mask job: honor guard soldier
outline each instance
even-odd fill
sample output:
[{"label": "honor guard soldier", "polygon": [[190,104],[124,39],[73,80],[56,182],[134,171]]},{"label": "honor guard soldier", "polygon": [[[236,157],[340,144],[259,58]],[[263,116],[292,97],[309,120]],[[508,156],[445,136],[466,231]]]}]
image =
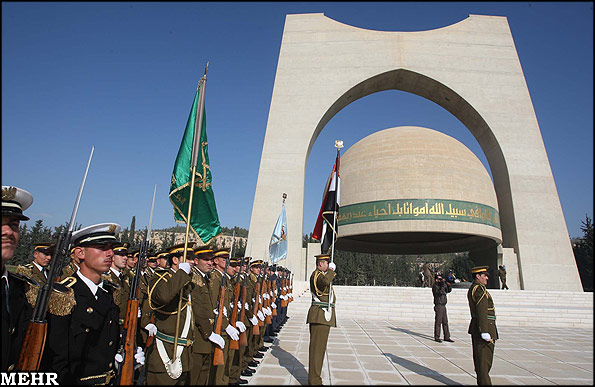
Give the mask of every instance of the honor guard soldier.
[{"label": "honor guard soldier", "polygon": [[[140,289],[141,297],[139,300],[139,306],[141,310],[140,326],[144,328],[141,331],[141,342],[144,343],[148,353],[148,349],[153,342],[153,339],[157,329],[154,323],[154,318],[155,319],[153,311],[149,305],[148,298],[151,279],[158,270],[168,269],[170,266],[168,263],[168,255],[167,249],[157,253],[154,257],[149,257],[147,271],[150,274],[147,279],[147,283],[146,287],[141,284]],[[159,262],[163,262],[163,267],[159,266]]]},{"label": "honor guard soldier", "polygon": [[[336,275],[336,265],[330,262],[330,254],[321,254],[316,256],[316,268],[310,278],[310,287],[312,295],[312,303],[308,312],[307,319],[309,326],[310,335],[309,352],[309,364],[308,383],[311,385],[322,385],[321,373],[327,344],[330,327],[336,327],[336,319],[334,303],[336,302],[334,293],[332,290],[331,282]],[[329,309],[329,293],[333,293],[333,299]]]},{"label": "honor guard soldier", "polygon": [[[114,253],[112,248],[119,245],[116,236],[120,230],[120,225],[113,223],[102,223],[86,227],[73,233],[72,238],[75,256],[80,260],[80,269],[63,282],[73,289],[76,304],[69,314],[62,316],[48,314],[48,347],[52,353],[46,353],[51,360],[51,369],[57,373],[59,384],[78,384],[89,385],[114,383],[117,359],[116,355],[120,342],[119,309],[114,301],[113,293],[117,285],[102,279],[102,274],[110,270]],[[144,353],[134,355],[138,365],[144,364]]]},{"label": "honor guard soldier", "polygon": [[247,328],[247,346],[245,347],[241,365],[242,370],[241,375],[246,377],[251,376],[257,371],[253,368],[249,368],[258,366],[260,362],[253,358],[254,354],[253,333],[253,327],[258,325],[258,320],[257,316],[253,314],[255,299],[256,299],[254,294],[257,281],[256,273],[260,263],[263,262],[258,260],[250,262],[251,257],[244,257],[244,264],[249,267],[249,271],[246,275],[246,299],[244,300],[245,316],[244,322]]},{"label": "honor guard soldier", "polygon": [[226,262],[229,257],[229,250],[225,249],[221,249],[214,252],[214,268],[211,272],[209,284],[209,289],[211,297],[211,305],[214,313],[218,313],[217,308],[219,304],[219,294],[222,283],[223,276],[226,276],[223,304],[223,316],[219,316],[222,320],[220,336],[224,339],[225,343],[223,350],[223,356],[225,364],[221,365],[213,366],[210,373],[209,384],[216,385],[229,385],[229,371],[230,371],[228,358],[229,354],[229,343],[231,339],[235,340],[239,340],[239,331],[228,323],[232,312],[228,309],[233,295],[233,288],[230,282],[230,277],[226,272]]},{"label": "honor guard soldier", "polygon": [[473,280],[467,295],[471,316],[471,320],[468,331],[472,338],[473,354],[473,358],[477,379],[477,385],[492,385],[489,374],[492,364],[495,346],[495,341],[499,338],[496,325],[496,318],[493,300],[486,287],[489,279],[488,266],[478,266],[471,269]]},{"label": "honor guard soldier", "polygon": [[113,293],[114,301],[119,309],[119,322],[121,330],[123,329],[124,320],[126,312],[128,298],[130,290],[130,281],[123,271],[126,267],[128,244],[117,242],[113,248],[112,264],[108,272],[102,278],[116,285],[115,289]]},{"label": "honor guard soldier", "polygon": [[209,288],[209,273],[213,267],[214,252],[212,246],[204,245],[195,249],[192,282],[194,286],[192,293],[194,322],[196,331],[195,338],[192,348],[193,366],[190,373],[191,385],[207,385],[212,364],[212,359],[213,345],[217,345],[221,348],[224,348],[225,342],[221,336],[213,332],[214,316]]},{"label": "honor guard soldier", "polygon": [[[147,385],[177,385],[190,384],[190,371],[192,367],[191,347],[193,343],[194,329],[192,322],[193,307],[191,293],[192,289],[191,264],[194,251],[192,247],[195,242],[189,242],[186,249],[184,243],[173,246],[168,250],[166,261],[169,268],[159,268],[149,280],[148,303],[154,314],[154,328],[148,327],[155,333],[155,342],[148,350]],[[185,252],[187,261],[181,262]],[[176,346],[174,358],[174,344]]]},{"label": "honor guard soldier", "polygon": [[34,245],[33,256],[34,258],[32,262],[23,266],[19,265],[16,270],[17,273],[25,275],[33,279],[41,286],[45,285],[47,278],[47,274],[49,270],[49,264],[54,253],[56,244],[48,242],[42,242]]},{"label": "honor guard soldier", "polygon": [[[229,282],[231,290],[231,297],[228,314],[230,320],[230,324],[236,328],[240,333],[245,332],[246,327],[240,319],[240,315],[242,306],[240,301],[241,283],[240,271],[243,258],[230,258],[228,270]],[[239,333],[238,338],[233,344],[230,340],[230,348],[228,353],[229,377],[229,385],[247,384],[247,381],[240,379],[241,373],[241,358],[244,352],[239,343]]]},{"label": "honor guard soldier", "polygon": [[24,276],[13,273],[7,270],[7,264],[13,257],[20,238],[20,221],[26,221],[30,219],[22,213],[30,207],[33,201],[32,195],[24,190],[16,187],[2,186],[2,246],[1,250],[2,256],[2,292],[1,296],[2,310],[2,354],[0,371],[5,372],[13,371],[20,354],[27,327],[32,314],[32,308],[27,300],[26,293],[30,285]]},{"label": "honor guard soldier", "polygon": [[60,277],[60,281],[64,280],[66,278],[71,276],[79,270],[80,266],[80,262],[79,260],[74,253],[74,248],[73,246],[70,250],[70,259],[71,259],[68,265],[64,267],[62,271],[62,275]]}]

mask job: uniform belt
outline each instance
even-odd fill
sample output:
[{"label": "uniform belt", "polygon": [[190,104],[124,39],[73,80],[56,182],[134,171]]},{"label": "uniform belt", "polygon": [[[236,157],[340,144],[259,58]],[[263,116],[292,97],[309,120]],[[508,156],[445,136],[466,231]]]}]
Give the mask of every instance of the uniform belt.
[{"label": "uniform belt", "polygon": [[[312,301],[312,304],[310,305],[324,307],[328,307],[328,302],[324,302]],[[334,305],[336,304],[332,303],[329,305],[333,308],[336,306]]]},{"label": "uniform belt", "polygon": [[[496,320],[496,316],[488,315],[487,318],[488,319],[492,320]],[[480,318],[476,315],[472,315],[472,318]]]},{"label": "uniform belt", "polygon": [[[169,343],[174,344],[175,338],[174,336],[171,336],[163,333],[157,330],[156,337],[165,342]],[[180,345],[188,347],[192,345],[193,344],[193,340],[185,338],[178,338],[177,346],[178,345]]]},{"label": "uniform belt", "polygon": [[113,370],[109,370],[109,371],[103,374],[93,376],[89,376],[78,379],[80,380],[80,384],[87,385],[106,385],[110,384],[110,381],[116,377],[115,373]]}]

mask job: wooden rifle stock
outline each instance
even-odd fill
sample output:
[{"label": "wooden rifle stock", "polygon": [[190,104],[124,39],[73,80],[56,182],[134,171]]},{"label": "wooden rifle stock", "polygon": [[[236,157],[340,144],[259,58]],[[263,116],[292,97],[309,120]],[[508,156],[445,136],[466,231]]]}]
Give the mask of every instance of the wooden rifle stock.
[{"label": "wooden rifle stock", "polygon": [[258,319],[258,323],[252,327],[252,334],[257,336],[260,332],[259,328],[260,322],[260,321],[257,316],[257,315],[259,308],[259,299],[260,289],[261,285],[260,280],[258,280],[256,286],[254,294],[255,302],[254,300],[253,315]]},{"label": "wooden rifle stock", "polygon": [[[245,321],[245,306],[247,294],[246,285],[246,279],[244,278],[241,285],[241,290],[240,294],[242,305],[242,307],[240,315],[240,321],[243,322]],[[247,340],[247,332],[245,331],[240,333],[239,344],[242,346],[246,346],[248,345]]]},{"label": "wooden rifle stock", "polygon": [[127,302],[127,306],[124,325],[124,329],[126,333],[124,348],[124,361],[120,369],[120,385],[132,385],[134,376],[134,364],[135,346],[138,318],[138,300],[134,299],[129,299]]},{"label": "wooden rifle stock", "polygon": [[[148,335],[147,340],[145,346],[145,354],[147,350],[151,345],[153,341],[154,337],[155,336]],[[150,319],[150,323],[153,324],[154,324],[155,320],[155,318],[154,314],[152,314]]]},{"label": "wooden rifle stock", "polygon": [[[233,306],[233,310],[231,314],[231,320],[230,322],[233,327],[237,326],[236,325],[238,314],[238,304],[237,306],[240,296],[240,284],[241,283],[237,282],[234,286],[234,293]],[[239,342],[230,338],[230,344],[229,348],[232,349],[239,349]]]},{"label": "wooden rifle stock", "polygon": [[[271,296],[273,301],[272,302],[276,301],[275,294],[276,281],[275,280],[271,278],[270,283],[270,288],[273,295]],[[277,316],[277,308],[273,308],[272,311],[272,316]]]},{"label": "wooden rifle stock", "polygon": [[45,345],[47,330],[47,322],[38,322],[30,321],[26,333],[18,363],[18,370],[23,371],[31,371],[39,369],[40,364]]},{"label": "wooden rifle stock", "polygon": [[[224,300],[225,294],[225,288],[223,284],[223,277],[226,274],[222,274],[222,285],[220,288],[218,298],[218,303],[217,307],[218,313],[215,319],[215,327],[214,332],[219,335],[221,335],[223,315],[223,310],[225,302]],[[224,356],[223,349],[216,345],[214,347],[213,362],[213,366],[224,365],[225,361]]]}]

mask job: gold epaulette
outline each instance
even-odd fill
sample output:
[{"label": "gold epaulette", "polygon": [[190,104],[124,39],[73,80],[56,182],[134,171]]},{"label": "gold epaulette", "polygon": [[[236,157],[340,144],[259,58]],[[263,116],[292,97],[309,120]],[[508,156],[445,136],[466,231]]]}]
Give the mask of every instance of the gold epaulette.
[{"label": "gold epaulette", "polygon": [[329,295],[329,291],[323,292],[320,291],[317,286],[317,280],[320,275],[322,275],[326,274],[321,271],[317,270],[314,275],[313,283],[314,283],[315,292],[318,297],[326,295]]},{"label": "gold epaulette", "polygon": [[25,275],[23,276],[31,277],[32,275],[32,265],[30,264],[28,265],[20,265],[16,268],[15,272],[18,274]]},{"label": "gold epaulette", "polygon": [[485,297],[487,292],[486,288],[479,284],[476,284],[472,290],[472,298],[475,299],[475,291],[479,288],[483,290],[483,293],[480,298],[476,301],[476,305],[477,304]]},{"label": "gold epaulette", "polygon": [[[166,282],[173,276],[169,270],[165,269],[154,272],[157,278],[148,291],[148,304],[150,308],[154,311],[164,314],[172,315],[177,314],[177,311],[171,312],[166,312],[161,310],[167,305],[158,306],[154,306],[152,302],[152,294],[157,284],[162,280]],[[181,311],[189,304],[187,299],[185,303],[183,298],[182,301],[183,307],[179,310]]]},{"label": "gold epaulette", "polygon": [[192,276],[192,283],[200,287],[204,286],[205,284],[203,276],[200,274],[195,272]]},{"label": "gold epaulette", "polygon": [[257,282],[257,278],[255,274],[251,273],[250,274],[250,278],[253,282]]},{"label": "gold epaulette", "polygon": [[[48,312],[57,316],[64,316],[69,315],[76,304],[74,292],[71,287],[76,281],[76,279],[72,277],[68,277],[59,283],[55,283],[49,298],[48,307]],[[26,291],[26,297],[30,305],[35,306],[40,288],[40,286],[38,285],[29,284]],[[69,283],[66,286],[65,283]]]}]

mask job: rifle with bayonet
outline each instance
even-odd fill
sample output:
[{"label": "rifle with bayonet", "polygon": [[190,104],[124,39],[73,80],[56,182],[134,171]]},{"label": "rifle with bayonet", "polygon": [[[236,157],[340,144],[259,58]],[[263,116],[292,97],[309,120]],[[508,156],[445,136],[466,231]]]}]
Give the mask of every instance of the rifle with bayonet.
[{"label": "rifle with bayonet", "polygon": [[147,259],[150,243],[152,217],[154,209],[156,189],[156,184],[155,186],[152,205],[148,227],[146,239],[141,242],[139,256],[135,269],[135,274],[130,283],[130,291],[126,311],[122,336],[125,339],[118,352],[123,356],[123,362],[119,370],[119,385],[132,385],[134,377],[134,356],[136,352],[136,339],[138,320],[139,301],[138,298],[138,289],[140,282],[142,268],[146,259]]},{"label": "rifle with bayonet", "polygon": [[[234,286],[232,306],[230,324],[235,327],[238,317],[238,307],[239,309],[238,303],[240,300],[240,292],[241,288],[240,279],[239,273],[235,276],[234,281],[235,281]],[[229,349],[239,349],[239,342],[235,340],[230,340],[230,344]]]},{"label": "rifle with bayonet", "polygon": [[[258,277],[257,275],[257,280],[254,293],[253,316],[257,316],[257,314],[259,310],[260,299],[261,279],[260,274]],[[258,318],[258,323],[252,326],[252,333],[253,335],[257,335],[261,332],[260,331],[259,327],[261,322]]]},{"label": "rifle with bayonet", "polygon": [[[270,283],[268,274],[266,272],[267,267],[268,269],[268,264],[267,264],[264,271],[263,276],[264,287],[263,294],[264,305],[263,309],[267,309],[267,312],[270,310],[271,300],[269,293],[270,293]],[[271,314],[267,313],[266,315],[265,320],[265,324],[271,324],[272,322],[272,312]],[[266,294],[266,299],[265,297]]]},{"label": "rifle with bayonet", "polygon": [[51,293],[54,291],[65,293],[73,291],[63,284],[54,282],[59,275],[65,257],[69,255],[72,236],[75,225],[76,216],[92,157],[94,150],[93,145],[88,161],[84,175],[82,180],[68,227],[61,232],[56,244],[56,248],[51,260],[46,282],[41,288],[38,293],[33,311],[32,317],[29,322],[17,365],[18,371],[38,371],[44,350],[47,334],[47,319],[46,319]]},{"label": "rifle with bayonet", "polygon": [[276,302],[277,288],[276,283],[277,275],[273,273],[270,277],[270,294],[272,302],[271,303],[271,307],[273,302],[274,302],[276,307],[272,309],[272,316],[276,316],[278,315]]},{"label": "rifle with bayonet", "polygon": [[[217,305],[217,314],[216,314],[213,326],[213,332],[221,336],[222,325],[224,316],[223,312],[225,305],[225,286],[227,274],[227,270],[229,266],[231,256],[233,249],[233,241],[235,238],[235,229],[232,239],[232,244],[229,255],[226,259],[225,269],[222,274],[221,283],[218,296]],[[216,345],[215,346],[213,356],[213,366],[221,365],[225,364],[223,349]]]},{"label": "rifle with bayonet", "polygon": [[[241,280],[240,303],[242,305],[240,315],[240,321],[245,322],[246,307],[247,291],[246,285],[247,287],[247,281],[248,271],[247,273],[248,262],[246,262],[244,272]],[[239,344],[241,346],[248,346],[247,339],[247,332],[245,331],[240,333]]]}]

